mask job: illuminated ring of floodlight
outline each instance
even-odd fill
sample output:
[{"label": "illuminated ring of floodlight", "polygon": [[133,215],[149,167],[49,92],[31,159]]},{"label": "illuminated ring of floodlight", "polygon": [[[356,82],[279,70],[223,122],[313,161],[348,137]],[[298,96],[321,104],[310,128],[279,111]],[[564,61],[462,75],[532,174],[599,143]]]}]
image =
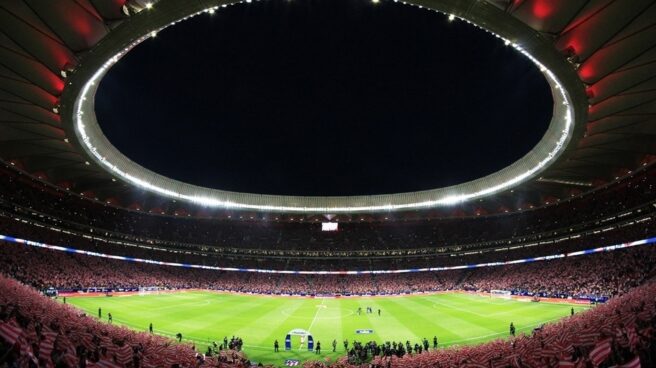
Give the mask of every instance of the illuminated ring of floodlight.
[{"label": "illuminated ring of floodlight", "polygon": [[[134,47],[163,29],[178,22],[203,13],[211,13],[240,1],[199,1],[190,3],[161,2],[137,14],[115,29],[88,54],[68,82],[71,86],[64,92],[70,94],[69,90],[80,91],[73,96],[73,110],[69,115],[79,144],[102,167],[115,176],[133,185],[170,198],[189,202],[208,207],[265,211],[313,213],[345,213],[405,210],[451,205],[494,194],[506,190],[535,177],[556,160],[568,145],[575,129],[575,121],[585,112],[579,95],[576,104],[572,103],[571,89],[581,94],[581,84],[572,66],[554,49],[552,44],[526,25],[489,4],[481,1],[440,1],[413,0],[405,3],[448,14],[450,20],[465,21],[489,32],[531,60],[542,72],[551,88],[554,101],[553,116],[547,131],[539,143],[526,155],[514,163],[491,175],[458,185],[430,190],[395,194],[334,197],[284,196],[231,192],[192,185],[157,174],[131,161],[111,144],[101,131],[96,119],[94,107],[94,96],[101,79],[114,64]],[[570,90],[562,84],[564,79]],[[495,19],[488,19],[493,12]],[[173,69],[170,77],[176,77]],[[477,24],[486,24],[485,29]],[[540,55],[540,60],[532,55]]]}]

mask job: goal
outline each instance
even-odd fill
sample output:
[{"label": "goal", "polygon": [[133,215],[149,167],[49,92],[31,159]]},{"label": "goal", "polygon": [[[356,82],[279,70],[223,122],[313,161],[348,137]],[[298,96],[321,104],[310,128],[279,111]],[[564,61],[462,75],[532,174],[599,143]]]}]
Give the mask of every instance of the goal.
[{"label": "goal", "polygon": [[154,294],[158,293],[158,292],[160,288],[158,287],[139,287],[139,290],[138,295],[142,295],[141,296],[145,295]]},{"label": "goal", "polygon": [[490,292],[490,296],[493,297],[507,299],[511,299],[512,294],[511,291],[503,290],[491,290]]}]

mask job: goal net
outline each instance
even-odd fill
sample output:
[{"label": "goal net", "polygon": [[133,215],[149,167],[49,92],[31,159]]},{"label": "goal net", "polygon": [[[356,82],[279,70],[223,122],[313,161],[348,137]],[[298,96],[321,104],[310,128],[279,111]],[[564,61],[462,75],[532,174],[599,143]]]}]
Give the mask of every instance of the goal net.
[{"label": "goal net", "polygon": [[507,299],[511,299],[512,294],[511,291],[503,290],[491,290],[490,292],[490,296],[493,297]]},{"label": "goal net", "polygon": [[159,287],[139,287],[139,290],[138,295],[147,295],[156,293],[159,291]]}]

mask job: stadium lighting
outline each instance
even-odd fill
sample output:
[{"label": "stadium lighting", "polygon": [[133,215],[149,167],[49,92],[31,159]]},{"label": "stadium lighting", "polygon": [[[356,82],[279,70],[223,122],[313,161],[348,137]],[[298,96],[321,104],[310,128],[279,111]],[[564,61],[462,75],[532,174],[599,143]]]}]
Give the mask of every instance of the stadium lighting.
[{"label": "stadium lighting", "polygon": [[455,15],[453,14],[449,14],[448,19],[450,21],[454,21],[455,19]]},{"label": "stadium lighting", "polygon": [[[93,109],[93,98],[100,81],[107,71],[133,48],[150,37],[154,37],[160,30],[207,11],[205,8],[134,39],[99,66],[81,87],[74,105],[73,122],[78,140],[93,159],[114,176],[130,184],[175,200],[182,200],[205,207],[263,211],[307,213],[344,213],[407,210],[454,205],[507,190],[536,175],[554,161],[564,149],[571,136],[574,126],[574,111],[569,94],[555,74],[519,44],[464,19],[469,23],[485,30],[514,48],[537,66],[551,86],[554,97],[554,106],[561,105],[562,109],[555,108],[548,133],[552,133],[548,140],[543,139],[533,151],[512,165],[487,177],[448,188],[441,188],[420,192],[373,196],[344,197],[343,201],[334,202],[328,197],[267,196],[256,194],[230,192],[196,186],[161,176],[130,161],[108,141],[98,126]],[[448,14],[449,20],[455,19],[455,14]],[[85,109],[92,113],[84,114]]]},{"label": "stadium lighting", "polygon": [[146,9],[151,9],[153,8],[153,4],[150,2],[149,2],[145,4]]}]

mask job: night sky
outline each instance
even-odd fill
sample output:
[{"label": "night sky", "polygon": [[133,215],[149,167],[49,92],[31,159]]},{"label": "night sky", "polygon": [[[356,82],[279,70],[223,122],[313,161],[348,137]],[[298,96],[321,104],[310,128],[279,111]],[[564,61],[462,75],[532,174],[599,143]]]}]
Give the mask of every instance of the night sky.
[{"label": "night sky", "polygon": [[444,15],[387,1],[376,4],[362,0],[270,0],[222,8],[213,15],[204,14],[171,27],[134,49],[106,75],[95,98],[99,124],[112,143],[132,160],[154,171],[193,184],[234,191],[275,194],[314,195],[374,194],[422,190],[455,184],[485,176],[521,158],[542,138],[551,117],[552,100],[548,85],[535,66],[493,36],[462,21],[449,22]]}]

